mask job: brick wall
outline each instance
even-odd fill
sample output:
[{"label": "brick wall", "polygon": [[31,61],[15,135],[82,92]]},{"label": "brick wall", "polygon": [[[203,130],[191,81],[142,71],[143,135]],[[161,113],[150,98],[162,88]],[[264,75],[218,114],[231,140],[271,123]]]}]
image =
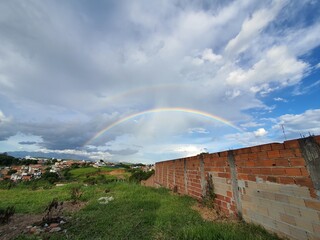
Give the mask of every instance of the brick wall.
[{"label": "brick wall", "polygon": [[283,143],[274,143],[239,149],[209,154],[201,154],[197,156],[161,162],[156,163],[156,169],[153,184],[176,190],[181,194],[185,194],[200,200],[208,194],[208,186],[213,185],[215,194],[214,204],[216,208],[230,216],[241,216],[245,221],[260,224],[269,230],[291,239],[320,239],[320,135],[306,138],[287,141]]}]

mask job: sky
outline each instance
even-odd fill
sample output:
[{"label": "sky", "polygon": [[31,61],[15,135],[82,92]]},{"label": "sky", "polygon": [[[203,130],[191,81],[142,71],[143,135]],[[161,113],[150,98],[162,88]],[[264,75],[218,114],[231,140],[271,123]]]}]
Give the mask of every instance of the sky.
[{"label": "sky", "polygon": [[216,152],[306,136],[320,134],[320,2],[316,0],[268,0],[264,1],[248,0],[161,0],[157,1],[133,0],[88,1],[84,0],[53,1],[31,0],[0,0],[0,152],[20,153],[30,155],[70,156],[80,159],[151,163],[194,155],[204,152]]}]

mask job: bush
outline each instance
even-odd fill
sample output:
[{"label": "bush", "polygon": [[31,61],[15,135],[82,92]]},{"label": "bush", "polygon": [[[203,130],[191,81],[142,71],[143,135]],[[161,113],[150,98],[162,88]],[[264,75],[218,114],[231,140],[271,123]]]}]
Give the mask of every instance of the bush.
[{"label": "bush", "polygon": [[139,182],[143,180],[147,180],[150,176],[154,174],[154,170],[146,172],[145,172],[140,169],[135,169],[131,172],[133,172],[131,176],[129,177],[129,181],[135,182]]},{"label": "bush", "polygon": [[50,172],[46,172],[42,175],[42,179],[46,180],[50,183],[53,184],[58,181],[59,181],[59,175],[56,173]]},{"label": "bush", "polygon": [[10,206],[5,209],[0,209],[0,224],[5,224],[9,222],[11,217],[14,215],[15,211],[15,207],[14,206]]},{"label": "bush", "polygon": [[73,204],[76,204],[80,199],[83,193],[84,192],[82,192],[80,187],[73,187],[71,190],[71,199]]}]

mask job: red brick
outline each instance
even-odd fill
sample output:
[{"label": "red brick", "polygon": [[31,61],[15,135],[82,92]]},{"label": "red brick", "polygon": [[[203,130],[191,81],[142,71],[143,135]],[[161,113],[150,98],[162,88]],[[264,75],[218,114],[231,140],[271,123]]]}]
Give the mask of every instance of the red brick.
[{"label": "red brick", "polygon": [[314,187],[312,182],[310,178],[302,177],[297,177],[295,178],[295,182],[297,185],[304,186],[305,186],[309,188],[313,188]]},{"label": "red brick", "polygon": [[286,172],[284,168],[272,168],[271,171],[272,171],[272,175],[285,175],[286,173]]},{"label": "red brick", "polygon": [[256,175],[260,174],[261,170],[260,172],[260,168],[252,168],[251,171],[251,173]]},{"label": "red brick", "polygon": [[301,173],[300,168],[286,168],[286,175],[289,176],[301,176]]},{"label": "red brick", "polygon": [[315,210],[320,211],[320,202],[318,201],[309,200],[305,199],[304,202],[305,200],[305,206],[309,208],[311,208]]},{"label": "red brick", "polygon": [[228,155],[228,151],[222,151],[224,152],[219,152],[219,156],[222,157],[227,157]]},{"label": "red brick", "polygon": [[258,152],[257,155],[258,155],[258,159],[260,160],[264,160],[268,159],[268,157],[267,152]]},{"label": "red brick", "polygon": [[277,159],[276,158],[275,163],[278,168],[279,166],[284,167],[289,167],[289,161],[286,159]]},{"label": "red brick", "polygon": [[267,181],[274,182],[279,182],[279,179],[275,177],[271,176],[267,176]]},{"label": "red brick", "polygon": [[290,141],[285,141],[284,144],[286,149],[294,148],[298,148],[300,147],[299,144],[298,140],[288,140]]},{"label": "red brick", "polygon": [[294,157],[296,158],[292,158],[289,160],[291,164],[291,166],[305,166],[306,163],[305,162],[304,158],[298,157]]},{"label": "red brick", "polygon": [[246,180],[255,181],[256,181],[256,177],[253,175],[248,175],[248,179]]},{"label": "red brick", "polygon": [[255,153],[249,153],[248,158],[250,160],[257,160],[258,159],[258,155]]},{"label": "red brick", "polygon": [[232,192],[231,191],[227,191],[227,196],[232,198]]},{"label": "red brick", "polygon": [[291,149],[283,149],[285,150],[280,150],[280,153],[281,157],[286,158],[296,157],[295,156],[295,154],[293,150]]},{"label": "red brick", "polygon": [[251,167],[255,166],[255,162],[252,160],[248,160],[245,162],[245,166],[250,167]]},{"label": "red brick", "polygon": [[284,149],[284,145],[280,143],[272,143],[271,146],[272,150],[277,150]]},{"label": "red brick", "polygon": [[270,144],[267,144],[259,146],[261,147],[261,151],[270,151],[272,149]]},{"label": "red brick", "polygon": [[275,164],[275,160],[271,160],[267,159],[269,160],[262,160],[256,161],[255,166],[268,167],[273,167]]},{"label": "red brick", "polygon": [[261,174],[266,175],[271,175],[272,173],[272,172],[271,168],[261,168]]},{"label": "red brick", "polygon": [[316,136],[313,137],[318,144],[320,144],[320,135]]},{"label": "red brick", "polygon": [[268,151],[267,154],[269,158],[279,158],[280,156],[280,151],[278,150],[271,150],[273,151]]},{"label": "red brick", "polygon": [[253,146],[255,147],[251,147],[251,151],[252,153],[256,153],[261,151],[261,147],[259,146]]},{"label": "red brick", "polygon": [[307,169],[305,168],[300,168],[301,172],[301,175],[304,176],[309,177],[310,175]]},{"label": "red brick", "polygon": [[279,177],[279,182],[283,184],[294,184],[295,183],[294,178],[290,177]]}]

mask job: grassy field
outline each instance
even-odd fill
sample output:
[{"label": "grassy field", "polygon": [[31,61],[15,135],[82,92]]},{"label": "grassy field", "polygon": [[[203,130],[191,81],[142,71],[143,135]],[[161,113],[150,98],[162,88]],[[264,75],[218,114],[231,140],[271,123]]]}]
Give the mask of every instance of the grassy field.
[{"label": "grassy field", "polygon": [[[126,182],[112,182],[114,183],[92,185],[86,186],[82,184],[69,183],[63,186],[45,190],[43,189],[32,191],[29,189],[15,188],[8,190],[0,190],[0,195],[1,199],[0,204],[1,208],[11,205],[15,206],[18,213],[41,213],[47,204],[54,198],[61,200],[71,200],[70,193],[72,187],[80,186],[83,194],[80,200],[88,202],[86,206],[78,212],[73,214],[71,219],[64,227],[67,233],[61,233],[42,235],[43,239],[137,239],[141,240],[146,239],[218,239],[222,240],[227,239],[279,239],[268,233],[261,228],[256,226],[243,223],[211,222],[205,222],[198,213],[190,208],[197,202],[189,197],[174,195],[165,189],[156,189],[144,187],[137,184]],[[99,204],[98,197],[112,196],[115,199],[107,204]],[[20,236],[15,239],[40,239],[32,236]],[[81,176],[79,168],[75,172]]]}]

